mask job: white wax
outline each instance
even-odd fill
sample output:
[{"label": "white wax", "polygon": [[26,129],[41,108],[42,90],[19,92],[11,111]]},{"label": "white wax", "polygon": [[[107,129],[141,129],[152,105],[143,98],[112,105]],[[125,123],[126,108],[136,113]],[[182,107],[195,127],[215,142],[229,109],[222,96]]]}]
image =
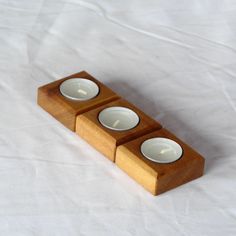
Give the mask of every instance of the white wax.
[{"label": "white wax", "polygon": [[60,91],[62,95],[69,99],[80,101],[83,101],[91,99],[95,97],[96,97],[99,92],[99,88],[97,84],[94,82],[88,79],[82,78],[70,78],[72,79],[65,80],[60,86]]},{"label": "white wax", "polygon": [[164,138],[152,138],[143,142],[141,146],[141,151],[144,156],[148,159],[155,162],[160,163],[170,163],[175,161],[179,159],[182,155],[183,151],[181,146],[176,142],[170,139]]},{"label": "white wax", "polygon": [[139,116],[132,110],[128,108],[124,107],[114,106],[115,107],[110,107],[105,109],[100,112],[98,118],[101,124],[107,128],[117,131],[122,131],[129,130],[137,126],[139,122]]}]

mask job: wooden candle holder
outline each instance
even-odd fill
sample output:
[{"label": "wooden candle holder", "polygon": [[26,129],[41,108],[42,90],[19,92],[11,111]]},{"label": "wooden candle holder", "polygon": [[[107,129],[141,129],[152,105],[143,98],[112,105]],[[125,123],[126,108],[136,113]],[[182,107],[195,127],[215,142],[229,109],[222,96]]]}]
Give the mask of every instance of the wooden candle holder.
[{"label": "wooden candle holder", "polygon": [[[115,161],[115,157],[116,147],[129,141],[148,133],[158,129],[161,129],[161,125],[132,104],[127,101],[123,99],[120,99],[115,101],[99,107],[77,116],[76,125],[76,133],[78,134],[90,144],[107,157],[112,161]],[[104,109],[113,106],[120,106],[129,108],[138,114],[140,120],[138,125],[132,129],[125,131],[116,131],[109,129],[105,127],[99,122],[98,117],[99,113]]]},{"label": "wooden candle holder", "polygon": [[[75,124],[76,116],[104,104],[108,103],[117,99],[119,99],[119,96],[109,88],[84,71],[71,75],[67,77],[53,82],[38,88],[38,103],[40,106],[68,128],[73,131],[75,131]],[[99,87],[100,91],[98,95],[94,98],[86,101],[75,101],[67,98],[63,96],[60,92],[59,87],[62,82],[66,80],[72,78],[85,78],[90,80],[96,83]]]},{"label": "wooden candle holder", "polygon": [[[86,72],[83,71],[43,86],[38,89],[38,104],[49,113],[68,128],[78,134],[99,151],[105,155],[108,159],[112,161],[151,193],[157,195],[199,177],[203,174],[204,164],[204,158],[183,142],[171,133],[162,127],[161,124],[151,118],[132,104],[122,98],[110,89],[94,78]],[[156,137],[163,137],[176,141],[183,149],[183,154],[181,158],[174,162],[166,164],[157,163],[147,159],[141,152],[140,147],[145,140]],[[140,120],[137,126],[131,129],[124,131],[117,131],[104,127],[98,120],[99,113],[106,108],[115,106],[129,108],[137,114]],[[63,96],[59,89],[62,82],[72,78],[86,78],[96,83],[100,90],[98,95],[91,99],[83,101],[77,101],[69,99]]]},{"label": "wooden candle holder", "polygon": [[[166,129],[162,128],[161,130],[158,130],[138,138],[130,142],[124,144],[118,147],[116,153],[116,164],[131,177],[134,179],[146,189],[154,195],[157,195],[171,189],[197,178],[202,176],[204,168],[204,158],[190,147]],[[147,159],[148,158],[144,157],[140,150],[141,145],[146,139],[158,137],[167,138],[176,141],[183,149],[183,153],[182,157],[178,160],[174,162],[166,164],[162,163],[157,163]]]}]

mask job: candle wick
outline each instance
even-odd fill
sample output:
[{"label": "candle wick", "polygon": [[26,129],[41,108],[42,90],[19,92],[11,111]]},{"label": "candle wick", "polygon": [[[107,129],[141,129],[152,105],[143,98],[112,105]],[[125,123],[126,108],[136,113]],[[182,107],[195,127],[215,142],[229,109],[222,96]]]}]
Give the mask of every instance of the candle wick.
[{"label": "candle wick", "polygon": [[112,127],[116,127],[120,122],[120,120],[116,120],[113,124]]},{"label": "candle wick", "polygon": [[81,89],[78,89],[78,92],[83,94],[86,95],[87,95],[87,92]]},{"label": "candle wick", "polygon": [[162,154],[166,154],[165,153],[171,150],[171,148],[165,148],[167,149],[163,149],[159,152]]}]

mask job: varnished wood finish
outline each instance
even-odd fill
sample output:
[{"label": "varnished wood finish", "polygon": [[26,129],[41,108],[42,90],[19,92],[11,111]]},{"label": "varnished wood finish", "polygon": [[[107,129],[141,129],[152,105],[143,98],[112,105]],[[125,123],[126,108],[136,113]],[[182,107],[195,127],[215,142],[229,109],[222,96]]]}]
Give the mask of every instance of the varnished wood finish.
[{"label": "varnished wood finish", "polygon": [[[117,165],[146,189],[154,195],[157,195],[199,177],[203,174],[204,166],[204,158],[191,148],[167,130],[161,127],[161,125],[132,104],[121,98],[115,93],[100,82],[84,71],[43,86],[38,89],[38,104],[58,120],[71,130],[77,133],[89,143],[112,161],[114,161]],[[156,137],[163,137],[172,139],[181,145],[183,149],[183,156],[178,160],[172,163],[166,164],[161,164],[153,162],[145,158],[140,151],[140,147],[144,140]],[[102,126],[98,120],[98,115],[103,109],[112,106],[121,106],[129,108],[133,110],[139,115],[140,119],[139,125],[129,131],[114,131]],[[92,80],[99,86],[100,92],[96,97],[87,101],[75,101],[68,99],[60,94],[59,87],[62,82],[71,78],[86,78]]]},{"label": "varnished wood finish", "polygon": [[[157,195],[185,183],[202,176],[204,168],[204,158],[190,147],[170,132],[164,128],[153,132],[138,138],[132,141],[117,147],[116,156],[115,161],[117,165],[146,189],[154,195]],[[181,145],[183,149],[183,153],[182,157],[178,160],[172,163],[166,164],[160,164],[149,160],[143,156],[140,150],[141,145],[145,140],[156,137],[162,137],[171,139],[175,141]]]},{"label": "varnished wood finish", "polygon": [[[43,86],[38,89],[38,104],[45,110],[68,128],[73,131],[75,131],[75,124],[76,116],[99,106],[110,102],[115,100],[120,97],[110,89],[83,70],[82,72],[77,73],[56,81]],[[71,78],[85,78],[94,81],[99,87],[100,91],[98,95],[94,98],[86,101],[76,101],[66,98],[60,93],[59,88],[60,84],[64,81]]]},{"label": "varnished wood finish", "polygon": [[[115,161],[115,152],[117,146],[148,133],[161,128],[161,125],[156,121],[151,118],[139,109],[124,99],[120,99],[115,101],[99,107],[77,116],[76,127],[76,133],[78,134],[99,151],[102,153],[112,161]],[[112,106],[121,106],[129,108],[136,112],[140,116],[140,121],[138,125],[134,128],[130,130],[126,131],[117,131],[111,130],[102,126],[98,120],[98,115],[103,109]]]}]

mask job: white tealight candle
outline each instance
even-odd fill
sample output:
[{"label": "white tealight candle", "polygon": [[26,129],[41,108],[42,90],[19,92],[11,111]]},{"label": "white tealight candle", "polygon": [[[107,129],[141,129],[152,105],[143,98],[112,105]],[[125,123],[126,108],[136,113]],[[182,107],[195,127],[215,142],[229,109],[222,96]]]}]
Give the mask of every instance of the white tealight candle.
[{"label": "white tealight candle", "polygon": [[83,101],[91,99],[95,97],[96,97],[99,92],[99,88],[97,84],[94,82],[88,79],[82,78],[70,78],[72,79],[65,80],[60,86],[60,90],[61,94],[67,98],[74,100]]},{"label": "white tealight candle", "polygon": [[128,108],[124,107],[114,106],[116,107],[110,107],[105,109],[100,112],[98,118],[101,124],[107,128],[117,131],[122,131],[129,130],[137,126],[139,122],[139,116],[132,110]]},{"label": "white tealight candle", "polygon": [[170,163],[175,161],[179,159],[182,155],[183,151],[181,146],[173,140],[165,138],[152,138],[143,142],[141,146],[141,151],[144,156],[148,159],[155,162],[160,163]]}]

